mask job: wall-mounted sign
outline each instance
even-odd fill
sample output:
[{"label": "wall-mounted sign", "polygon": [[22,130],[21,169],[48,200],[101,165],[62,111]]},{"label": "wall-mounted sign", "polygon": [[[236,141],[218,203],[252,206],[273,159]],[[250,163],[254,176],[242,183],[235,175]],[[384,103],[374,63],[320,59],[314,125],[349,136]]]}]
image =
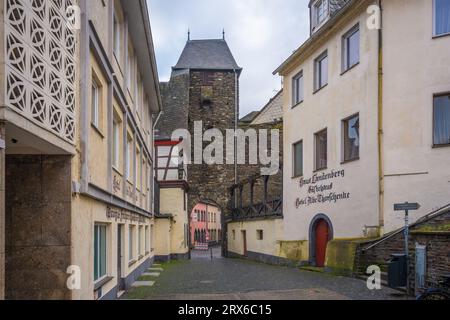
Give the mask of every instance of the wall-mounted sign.
[{"label": "wall-mounted sign", "polygon": [[106,215],[108,219],[113,219],[117,222],[118,221],[127,221],[131,222],[144,223],[146,222],[146,218],[138,214],[134,213],[130,213],[120,209],[110,208],[112,207],[107,207]]},{"label": "wall-mounted sign", "polygon": [[394,207],[394,211],[415,211],[420,209],[420,204],[416,203],[404,203],[400,204],[395,204]]},{"label": "wall-mounted sign", "polygon": [[299,182],[299,186],[301,190],[305,189],[307,194],[306,196],[297,198],[295,204],[297,209],[303,206],[310,206],[310,205],[327,203],[332,204],[342,200],[350,199],[351,194],[347,192],[335,192],[335,179],[343,179],[345,176],[345,170],[333,170],[329,172],[316,173],[310,179],[301,178]]}]

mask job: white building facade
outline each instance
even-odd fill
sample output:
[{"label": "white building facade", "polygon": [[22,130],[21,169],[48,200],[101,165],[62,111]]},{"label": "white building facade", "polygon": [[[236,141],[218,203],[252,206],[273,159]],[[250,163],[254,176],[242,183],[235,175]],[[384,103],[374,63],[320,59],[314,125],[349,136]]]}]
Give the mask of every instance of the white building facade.
[{"label": "white building facade", "polygon": [[[445,1],[333,1],[311,1],[311,37],[287,60],[275,71],[284,77],[284,192],[283,201],[284,228],[280,241],[297,242],[303,259],[321,267],[328,261],[327,244],[333,240],[377,237],[403,226],[403,213],[394,212],[394,203],[419,202],[422,209],[412,213],[411,220],[415,220],[447,204],[450,198],[450,54],[450,5]],[[376,28],[379,21],[381,29]]]}]

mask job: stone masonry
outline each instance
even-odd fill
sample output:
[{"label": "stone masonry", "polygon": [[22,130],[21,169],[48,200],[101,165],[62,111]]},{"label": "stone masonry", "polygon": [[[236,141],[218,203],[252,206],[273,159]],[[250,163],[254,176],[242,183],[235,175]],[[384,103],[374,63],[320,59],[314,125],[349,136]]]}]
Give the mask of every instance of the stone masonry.
[{"label": "stone masonry", "polygon": [[[5,281],[5,178],[5,150],[0,147],[0,300],[4,299]],[[0,140],[5,140],[5,129],[4,124],[0,122]]]},{"label": "stone masonry", "polygon": [[[225,138],[226,130],[235,128],[236,110],[235,98],[239,88],[235,88],[236,78],[234,72],[192,71],[190,78],[189,111],[189,131],[194,133],[194,123],[197,121],[203,121],[203,130],[207,130],[212,128],[219,129]],[[228,187],[234,183],[235,179],[235,166],[224,164],[211,165],[203,164],[199,165],[193,164],[188,166],[188,181],[190,188],[188,196],[189,202],[189,211],[191,211],[197,203],[203,200],[208,200],[219,205],[223,212],[227,207],[230,197]],[[211,97],[211,104],[205,106],[202,102],[202,94],[205,90],[209,90]],[[204,143],[205,148],[209,143]]]},{"label": "stone masonry", "polygon": [[17,299],[46,300],[50,299],[65,300],[71,298],[71,293],[66,286],[67,275],[66,270],[71,261],[71,156],[42,156],[38,155],[16,156],[6,156],[6,272],[6,298],[12,300]]}]

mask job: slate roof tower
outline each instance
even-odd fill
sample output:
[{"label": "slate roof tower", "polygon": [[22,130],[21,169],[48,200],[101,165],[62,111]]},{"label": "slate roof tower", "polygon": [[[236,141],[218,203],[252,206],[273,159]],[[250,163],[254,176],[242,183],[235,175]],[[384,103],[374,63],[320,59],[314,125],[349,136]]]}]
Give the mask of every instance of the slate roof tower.
[{"label": "slate roof tower", "polygon": [[[236,62],[225,39],[193,40],[189,38],[177,64],[173,67],[170,81],[161,85],[164,113],[158,122],[156,135],[157,139],[166,139],[171,137],[173,131],[177,129],[188,129],[193,137],[195,121],[203,121],[203,130],[214,128],[221,130],[224,136],[227,129],[235,129],[239,115],[239,79],[242,69]],[[187,167],[187,181],[189,185],[188,198],[188,212],[192,211],[197,203],[206,201],[217,204],[223,213],[229,204],[230,196],[228,188],[235,183],[236,166],[232,165],[220,164],[212,165],[200,164],[202,165],[192,164]]]}]

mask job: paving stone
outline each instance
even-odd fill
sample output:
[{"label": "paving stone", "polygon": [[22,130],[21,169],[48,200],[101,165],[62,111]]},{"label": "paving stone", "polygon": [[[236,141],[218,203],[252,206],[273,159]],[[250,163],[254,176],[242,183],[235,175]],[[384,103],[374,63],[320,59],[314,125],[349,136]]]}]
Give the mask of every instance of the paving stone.
[{"label": "paving stone", "polygon": [[162,272],[165,270],[161,268],[150,268],[146,271],[151,272]]},{"label": "paving stone", "polygon": [[140,299],[155,300],[284,300],[380,300],[408,299],[404,297],[395,296],[398,291],[384,287],[380,290],[369,290],[365,281],[357,279],[337,276],[330,274],[313,272],[292,268],[270,265],[238,259],[230,259],[220,258],[220,249],[214,249],[214,259],[210,260],[194,255],[192,260],[181,261],[167,268],[158,278],[158,285],[153,287]]}]

